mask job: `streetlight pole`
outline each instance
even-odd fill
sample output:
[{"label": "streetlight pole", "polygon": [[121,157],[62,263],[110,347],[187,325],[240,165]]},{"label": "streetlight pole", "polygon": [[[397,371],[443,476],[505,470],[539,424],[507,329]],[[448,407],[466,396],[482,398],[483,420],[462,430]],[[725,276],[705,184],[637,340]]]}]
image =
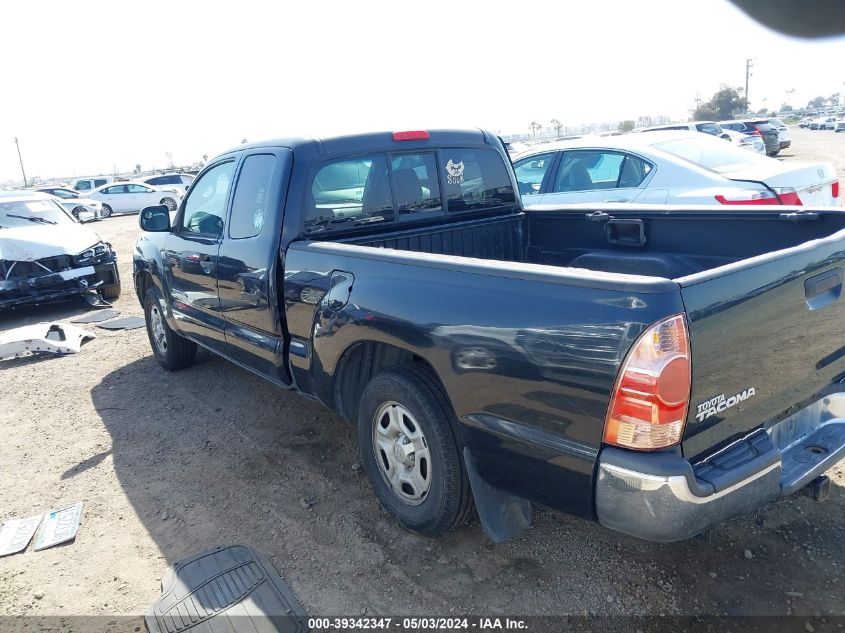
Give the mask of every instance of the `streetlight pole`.
[{"label": "streetlight pole", "polygon": [[18,138],[15,136],[14,141],[16,145],[19,158],[20,165],[23,177],[24,183],[25,188],[29,187],[28,186],[20,150]]},{"label": "streetlight pole", "polygon": [[750,107],[749,94],[748,92],[749,88],[749,84],[750,70],[753,66],[753,58],[746,58],[746,70],[745,87],[746,109],[748,110]]}]

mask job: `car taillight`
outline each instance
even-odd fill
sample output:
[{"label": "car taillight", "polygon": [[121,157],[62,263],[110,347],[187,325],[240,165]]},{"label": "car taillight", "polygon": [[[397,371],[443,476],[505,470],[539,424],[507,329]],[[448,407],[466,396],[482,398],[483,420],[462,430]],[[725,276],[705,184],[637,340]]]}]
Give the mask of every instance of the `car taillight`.
[{"label": "car taillight", "polygon": [[743,191],[732,192],[729,196],[721,195],[716,195],[715,198],[720,204],[739,205],[779,205],[781,203],[776,194],[768,190],[741,190]]},{"label": "car taillight", "polygon": [[430,136],[429,132],[424,130],[418,130],[416,131],[411,131],[393,132],[392,137],[394,141],[430,140]]},{"label": "car taillight", "polygon": [[781,204],[788,205],[801,205],[803,204],[794,188],[788,187],[782,187],[778,188],[773,188],[775,192],[780,200]]},{"label": "car taillight", "polygon": [[831,194],[833,198],[838,198],[839,196],[839,181],[836,181],[832,183],[831,188]]},{"label": "car taillight", "polygon": [[610,401],[604,429],[604,442],[625,448],[648,450],[668,447],[681,441],[689,403],[691,368],[688,336],[684,315],[678,314],[667,318],[649,327],[637,340],[628,354],[620,370]]},{"label": "car taillight", "polygon": [[751,127],[753,131],[749,134],[756,136],[762,137],[763,136],[762,131],[758,128],[760,127],[754,126],[752,125]]}]

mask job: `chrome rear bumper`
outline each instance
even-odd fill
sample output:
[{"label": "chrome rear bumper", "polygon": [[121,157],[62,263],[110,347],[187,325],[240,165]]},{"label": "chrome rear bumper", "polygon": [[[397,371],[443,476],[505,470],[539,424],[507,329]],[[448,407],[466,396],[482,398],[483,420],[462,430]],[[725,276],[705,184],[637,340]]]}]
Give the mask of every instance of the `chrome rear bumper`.
[{"label": "chrome rear bumper", "polygon": [[759,429],[693,465],[674,452],[637,453],[611,447],[605,448],[600,455],[596,485],[596,510],[599,522],[606,527],[647,540],[669,542],[689,538],[733,516],[756,508],[780,496],[791,494],[806,485],[845,456],[845,393],[836,393],[825,397],[766,430]]}]

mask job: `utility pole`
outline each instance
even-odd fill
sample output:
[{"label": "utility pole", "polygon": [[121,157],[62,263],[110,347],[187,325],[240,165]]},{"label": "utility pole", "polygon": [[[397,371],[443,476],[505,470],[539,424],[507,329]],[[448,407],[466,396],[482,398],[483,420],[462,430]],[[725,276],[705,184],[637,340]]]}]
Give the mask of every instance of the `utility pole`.
[{"label": "utility pole", "polygon": [[751,74],[750,70],[753,66],[753,58],[746,58],[746,69],[745,90],[746,106],[746,110],[750,109],[749,92],[749,78]]},{"label": "utility pole", "polygon": [[24,183],[25,188],[29,187],[28,186],[21,155],[18,138],[15,136],[14,141],[16,145],[19,158],[20,165],[23,177]]}]

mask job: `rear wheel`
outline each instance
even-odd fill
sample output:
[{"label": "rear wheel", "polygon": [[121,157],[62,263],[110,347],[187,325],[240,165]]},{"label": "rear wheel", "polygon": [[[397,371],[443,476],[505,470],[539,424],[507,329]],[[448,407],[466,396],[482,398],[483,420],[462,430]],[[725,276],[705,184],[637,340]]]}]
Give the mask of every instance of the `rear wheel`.
[{"label": "rear wheel", "polygon": [[438,536],[464,522],[472,508],[472,499],[468,477],[463,463],[461,442],[455,427],[454,413],[439,386],[429,372],[413,369],[397,368],[377,374],[367,385],[362,395],[358,416],[359,446],[363,467],[382,506],[392,514],[404,528],[430,536]]},{"label": "rear wheel", "polygon": [[113,213],[113,212],[112,208],[108,205],[107,204],[103,204],[102,209],[102,218],[106,218],[110,217]]},{"label": "rear wheel", "polygon": [[190,366],[195,360],[197,349],[196,344],[180,336],[170,328],[165,319],[159,292],[153,287],[146,292],[144,306],[147,332],[155,358],[167,371],[173,371]]}]

